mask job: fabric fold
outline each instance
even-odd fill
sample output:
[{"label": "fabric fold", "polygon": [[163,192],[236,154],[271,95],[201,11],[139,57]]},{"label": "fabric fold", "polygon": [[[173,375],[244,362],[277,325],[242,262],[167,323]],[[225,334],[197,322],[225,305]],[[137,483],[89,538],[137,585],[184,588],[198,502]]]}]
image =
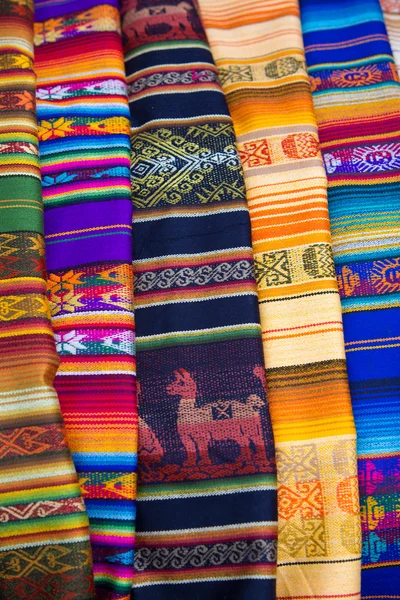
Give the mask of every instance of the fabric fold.
[{"label": "fabric fold", "polygon": [[[244,171],[250,214],[267,376],[267,385],[277,457],[279,530],[278,538],[277,598],[318,599],[360,598],[360,532],[354,421],[351,407],[345,361],[341,310],[333,261],[327,200],[327,182],[319,148],[318,135],[305,62],[297,1],[254,0],[250,3],[239,0],[200,0],[201,13],[233,121]],[[322,3],[315,18],[323,12]]]},{"label": "fabric fold", "polygon": [[45,208],[45,237],[48,273],[48,291],[60,365],[55,381],[60,400],[68,437],[89,517],[93,564],[97,600],[124,600],[130,597],[133,575],[137,432],[134,342],[132,251],[132,206],[130,198],[129,153],[129,116],[118,5],[115,1],[73,0],[62,2],[38,0],[36,4],[35,45],[36,91],[43,193]]},{"label": "fabric fold", "polygon": [[400,532],[397,511],[399,501],[398,468],[400,455],[399,417],[400,377],[400,229],[399,225],[400,207],[400,147],[398,142],[400,127],[400,85],[378,0],[353,0],[329,1],[301,0],[300,4],[307,63],[311,82],[323,156],[328,179],[328,194],[335,263],[342,304],[349,381],[358,436],[358,460],[363,542],[362,597],[371,600],[381,598],[398,598],[400,587]]},{"label": "fabric fold", "polygon": [[275,598],[276,529],[276,480],[273,442],[265,391],[265,379],[249,222],[243,178],[231,121],[195,3],[189,0],[125,0],[123,7],[123,29],[131,120],[131,180],[134,209],[134,257],[139,406],[139,477],[137,511],[137,540],[133,594],[134,600],[182,600],[192,598],[254,600]]},{"label": "fabric fold", "polygon": [[381,0],[380,3],[383,11],[386,28],[393,54],[393,57],[396,63],[398,71],[400,71],[400,0]]},{"label": "fabric fold", "polygon": [[33,67],[33,6],[29,0],[4,0],[0,7],[0,349],[0,599],[17,600],[29,598],[50,598],[78,600],[92,600],[94,596],[87,517],[75,470],[67,443],[58,399],[52,384],[58,364],[46,293],[46,279],[43,232],[43,215],[35,108],[35,77]]}]

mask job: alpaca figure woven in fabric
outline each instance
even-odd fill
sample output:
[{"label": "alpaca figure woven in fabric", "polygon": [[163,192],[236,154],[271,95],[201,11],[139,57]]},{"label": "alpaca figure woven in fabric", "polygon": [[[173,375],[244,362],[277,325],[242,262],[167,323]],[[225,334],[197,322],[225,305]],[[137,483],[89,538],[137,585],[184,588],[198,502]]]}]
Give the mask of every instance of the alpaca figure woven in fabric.
[{"label": "alpaca figure woven in fabric", "polygon": [[37,0],[35,30],[38,119],[43,191],[45,207],[45,234],[49,296],[54,331],[61,362],[55,381],[67,429],[68,439],[78,473],[89,517],[97,600],[120,600],[129,598],[133,577],[134,507],[137,434],[137,418],[135,405],[132,249],[132,206],[130,198],[129,155],[129,118],[118,8],[113,1],[100,4],[91,0],[72,0],[62,3]]},{"label": "alpaca figure woven in fabric", "polygon": [[363,536],[362,563],[362,598],[400,598],[400,533],[398,511],[400,499],[398,466],[400,457],[399,399],[400,395],[400,177],[400,87],[378,0],[323,1],[302,0],[300,4],[308,69],[311,80],[322,151],[329,183],[328,195],[334,254],[342,304],[348,372],[357,431],[359,479]]},{"label": "alpaca figure woven in fabric", "polygon": [[333,260],[329,227],[326,177],[320,153],[311,92],[306,70],[297,1],[254,0],[250,6],[241,0],[200,0],[201,11],[237,135],[239,152],[243,165],[250,212],[267,377],[268,394],[277,453],[279,526],[278,541],[277,598],[358,598],[360,589],[360,532],[355,435],[345,363],[341,311]]},{"label": "alpaca figure woven in fabric", "polygon": [[7,600],[43,599],[47,598],[79,600],[90,600],[94,598],[87,516],[65,436],[58,399],[53,387],[53,380],[58,364],[46,293],[43,230],[43,216],[35,109],[35,78],[33,70],[33,7],[30,1],[4,0],[0,5],[0,334],[0,598]]},{"label": "alpaca figure woven in fabric", "polygon": [[273,443],[265,390],[265,377],[249,223],[242,172],[230,118],[195,3],[187,0],[126,0],[122,18],[131,120],[131,177],[134,223],[135,314],[137,331],[139,430],[139,477],[137,507],[137,539],[133,596],[135,600],[191,599],[195,598],[251,600],[275,599],[276,523],[276,481]]}]

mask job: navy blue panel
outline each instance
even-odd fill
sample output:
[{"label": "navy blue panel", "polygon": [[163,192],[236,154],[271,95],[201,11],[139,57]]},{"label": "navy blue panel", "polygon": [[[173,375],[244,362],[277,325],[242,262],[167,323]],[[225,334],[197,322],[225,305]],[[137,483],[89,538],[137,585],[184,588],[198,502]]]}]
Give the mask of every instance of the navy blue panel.
[{"label": "navy blue panel", "polygon": [[204,62],[205,63],[210,63],[210,67],[214,62],[211,53],[205,48],[193,46],[189,47],[180,47],[177,41],[175,46],[170,45],[167,52],[165,49],[161,50],[153,50],[149,47],[147,52],[142,52],[126,62],[126,73],[133,73],[155,66],[157,67],[164,64],[175,65]]},{"label": "navy blue panel", "polygon": [[215,581],[188,583],[170,584],[135,588],[132,592],[131,600],[186,600],[189,598],[192,600],[264,600],[275,597],[275,580],[251,580]]},{"label": "navy blue panel", "polygon": [[257,297],[249,295],[243,296],[184,303],[184,311],[182,303],[172,304],[167,304],[145,308],[136,308],[136,332],[139,337],[159,334],[161,332],[166,332],[196,330],[233,325],[244,323],[253,323],[259,318]]},{"label": "navy blue panel", "polygon": [[266,491],[253,491],[231,494],[178,499],[168,499],[145,501],[137,500],[137,519],[140,524],[140,530],[145,532],[207,527],[212,527],[261,521],[275,521],[277,517],[276,492],[271,489]]},{"label": "navy blue panel", "polygon": [[229,116],[226,103],[225,98],[222,92],[214,91],[200,91],[190,90],[190,102],[188,102],[188,93],[180,93],[176,92],[172,95],[167,93],[154,94],[150,97],[146,97],[130,102],[131,123],[132,127],[137,127],[157,118],[165,120],[190,118],[211,115],[218,115]]},{"label": "navy blue panel", "polygon": [[250,222],[247,210],[243,210],[202,216],[161,219],[156,221],[145,221],[135,223],[135,235],[134,260],[150,259],[156,256],[165,256],[179,254],[195,254],[204,252],[221,250],[246,246],[250,245]]}]

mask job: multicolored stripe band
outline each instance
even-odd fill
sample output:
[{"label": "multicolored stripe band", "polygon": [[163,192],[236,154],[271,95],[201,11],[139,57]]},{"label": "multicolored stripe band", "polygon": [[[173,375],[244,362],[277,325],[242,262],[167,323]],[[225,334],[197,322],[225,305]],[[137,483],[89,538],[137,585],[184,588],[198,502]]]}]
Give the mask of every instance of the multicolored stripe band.
[{"label": "multicolored stripe band", "polygon": [[0,597],[9,600],[32,598],[69,598],[73,600],[94,600],[91,553],[88,534],[88,520],[65,435],[58,399],[53,387],[53,381],[59,362],[55,347],[46,292],[43,228],[43,206],[41,192],[35,107],[35,75],[33,69],[33,7],[30,1],[5,0],[0,6],[0,247]]},{"label": "multicolored stripe band", "polygon": [[277,456],[278,491],[278,543],[277,598],[338,599],[344,597],[358,598],[360,589],[360,531],[354,425],[344,357],[342,318],[333,261],[328,212],[326,177],[321,157],[310,88],[306,70],[297,1],[253,0],[251,4],[238,0],[200,0],[201,11],[233,120],[245,177],[250,214],[267,378],[267,384]]},{"label": "multicolored stripe band", "polygon": [[399,261],[400,236],[399,215],[400,147],[398,143],[400,128],[400,86],[379,3],[375,0],[354,0],[320,3],[313,0],[301,0],[301,9],[308,70],[310,76],[322,150],[329,184],[328,195],[334,254],[341,295],[348,371],[358,438],[358,459],[363,539],[362,599],[397,598],[400,587],[400,537],[395,515],[399,494],[396,472],[400,452],[399,419],[400,346]]},{"label": "multicolored stripe band", "polygon": [[48,293],[60,365],[55,382],[60,399],[70,445],[89,517],[97,600],[125,600],[129,598],[132,584],[135,512],[137,431],[134,342],[132,255],[132,210],[129,174],[129,117],[118,4],[71,0],[62,4],[37,0],[35,29],[38,119],[43,191],[45,207],[45,236],[48,272]]},{"label": "multicolored stripe band", "polygon": [[147,600],[234,597],[240,600],[275,598],[276,531],[276,482],[273,442],[265,391],[265,378],[248,214],[242,172],[230,118],[195,2],[160,2],[156,0],[127,0],[123,6],[123,28],[131,121],[131,181],[134,210],[134,257],[139,406],[139,472],[136,555],[133,594],[134,600]]}]

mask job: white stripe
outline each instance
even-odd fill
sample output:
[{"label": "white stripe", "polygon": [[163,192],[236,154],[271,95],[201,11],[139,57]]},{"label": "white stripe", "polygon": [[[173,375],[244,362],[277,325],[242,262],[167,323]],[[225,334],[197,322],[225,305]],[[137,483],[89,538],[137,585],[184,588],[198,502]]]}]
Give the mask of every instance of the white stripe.
[{"label": "white stripe", "polygon": [[[218,214],[226,214],[236,212],[249,212],[247,206],[245,206],[232,208],[220,209],[213,211],[202,211],[202,212],[187,214],[189,213],[174,213],[162,214],[154,216],[148,217],[135,217],[133,222],[155,222],[163,219],[174,218],[200,218],[204,216],[210,216]],[[151,210],[152,206],[148,208]]]},{"label": "white stripe", "polygon": [[47,399],[45,398],[39,400],[28,400],[4,403],[0,408],[0,414],[5,415],[11,411],[14,413],[26,413],[27,410],[30,413],[34,412],[36,408],[41,410],[47,407],[55,407],[59,408],[58,398],[55,394]]},{"label": "white stripe", "polygon": [[197,121],[203,121],[208,118],[222,118],[225,122],[232,123],[232,120],[230,116],[224,113],[222,114],[212,114],[204,115],[196,117],[192,117],[184,118],[178,117],[174,119],[168,118],[170,119],[155,119],[145,122],[147,124],[136,127],[131,127],[131,133],[136,133],[142,130],[146,131],[149,129],[149,125],[153,124],[162,123],[173,121],[174,124],[179,123],[188,123],[190,124]]},{"label": "white stripe", "polygon": [[49,386],[35,386],[37,387],[29,388],[24,388],[20,390],[16,390],[5,392],[0,392],[0,398],[4,396],[19,395],[25,392],[29,395],[31,391],[35,392],[39,390],[47,390],[45,391],[54,393],[54,389]]},{"label": "white stripe", "polygon": [[132,375],[132,376],[136,374],[134,370],[110,370],[105,371],[99,370],[101,371],[76,371],[72,371],[64,372],[60,370],[57,373],[57,377],[63,376],[84,375],[104,375],[113,374]]},{"label": "white stripe", "polygon": [[[206,257],[216,255],[223,255],[226,253],[238,251],[253,251],[251,246],[240,247],[236,247],[213,251],[206,252],[202,252],[190,254],[186,253],[157,256],[157,261],[160,261],[164,259],[183,258],[202,257]],[[149,262],[154,262],[154,258],[135,260],[133,264],[141,264]]]},{"label": "white stripe", "polygon": [[[119,315],[128,315],[133,317],[134,314],[132,310],[123,309],[118,311],[118,314],[114,311],[96,311],[98,310],[80,312],[78,316],[105,315],[111,315],[117,319]],[[52,321],[55,320],[65,319],[67,318],[76,319],[78,314],[67,314],[65,315],[58,315],[52,316]],[[108,326],[107,324],[103,325],[107,328]]]},{"label": "white stripe", "polygon": [[[30,474],[25,472],[25,470],[19,475],[17,475],[10,477],[1,476],[0,480],[2,484],[5,483],[15,482],[32,481],[39,478],[46,477],[50,478],[55,476],[72,475],[76,473],[74,466],[71,461],[71,465],[69,469],[65,468],[56,469],[53,465],[49,464],[46,468],[42,467],[41,469],[36,466],[36,472]],[[31,467],[25,467],[30,469]]]},{"label": "white stripe", "polygon": [[[28,41],[19,36],[7,38],[2,36],[0,44],[0,47],[5,47],[12,46],[17,48],[12,52],[18,53],[19,47],[23,47],[29,54],[29,58],[33,59],[33,45]],[[28,70],[27,75],[31,74]]]}]

